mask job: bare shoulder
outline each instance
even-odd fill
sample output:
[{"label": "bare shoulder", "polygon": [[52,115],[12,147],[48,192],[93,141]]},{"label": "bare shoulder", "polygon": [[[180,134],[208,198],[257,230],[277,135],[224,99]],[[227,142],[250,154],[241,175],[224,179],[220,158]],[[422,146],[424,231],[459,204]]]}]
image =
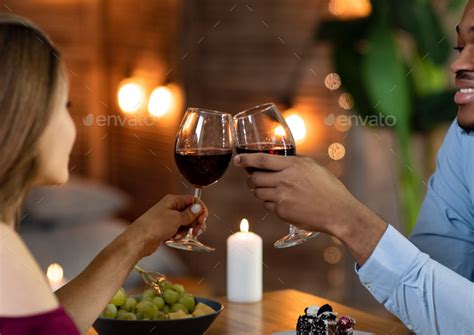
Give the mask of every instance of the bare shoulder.
[{"label": "bare shoulder", "polygon": [[0,315],[5,316],[23,316],[41,313],[54,309],[58,307],[58,303],[54,295],[49,288],[46,278],[21,238],[14,229],[0,222]]}]

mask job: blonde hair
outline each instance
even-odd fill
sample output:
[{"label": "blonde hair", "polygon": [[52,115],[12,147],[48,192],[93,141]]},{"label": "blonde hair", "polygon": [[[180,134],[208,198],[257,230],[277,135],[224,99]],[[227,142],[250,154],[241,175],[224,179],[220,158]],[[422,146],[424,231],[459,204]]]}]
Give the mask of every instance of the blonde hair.
[{"label": "blonde hair", "polygon": [[41,30],[26,19],[8,14],[0,14],[0,146],[2,150],[0,156],[0,220],[11,224],[17,221],[21,203],[26,193],[35,181],[37,170],[38,145],[40,137],[44,131],[52,114],[53,104],[60,71],[60,60],[58,52],[49,38]]}]

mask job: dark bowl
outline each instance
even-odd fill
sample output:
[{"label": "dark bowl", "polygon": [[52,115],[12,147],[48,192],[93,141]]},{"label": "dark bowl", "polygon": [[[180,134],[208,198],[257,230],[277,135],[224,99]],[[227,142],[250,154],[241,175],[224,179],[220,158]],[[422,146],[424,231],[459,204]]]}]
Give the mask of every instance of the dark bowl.
[{"label": "dark bowl", "polygon": [[196,297],[196,303],[202,302],[214,309],[216,312],[206,315],[184,319],[166,320],[137,320],[135,321],[111,319],[99,317],[95,322],[93,326],[96,331],[101,335],[189,335],[201,335],[209,328],[216,318],[223,311],[223,306],[219,302],[203,298]]}]

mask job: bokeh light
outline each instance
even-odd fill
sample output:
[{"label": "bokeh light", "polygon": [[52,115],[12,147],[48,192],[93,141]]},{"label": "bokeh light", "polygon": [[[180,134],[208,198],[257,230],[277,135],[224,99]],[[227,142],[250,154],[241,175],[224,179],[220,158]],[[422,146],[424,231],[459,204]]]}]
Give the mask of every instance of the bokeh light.
[{"label": "bokeh light", "polygon": [[339,97],[338,102],[339,106],[344,109],[347,110],[353,109],[354,103],[352,96],[348,93],[344,93]]},{"label": "bokeh light", "polygon": [[330,0],[329,5],[329,11],[334,15],[342,19],[350,19],[361,18],[366,17],[370,15],[372,11],[372,5],[370,0]]},{"label": "bokeh light", "polygon": [[337,90],[341,85],[341,80],[340,76],[336,73],[329,73],[325,78],[324,83],[326,87],[330,90]]},{"label": "bokeh light", "polygon": [[152,116],[160,117],[165,115],[172,109],[173,101],[173,96],[172,92],[167,86],[161,86],[154,89],[151,94],[149,99],[148,106],[148,111]]},{"label": "bokeh light", "polygon": [[127,82],[120,86],[118,93],[118,103],[121,110],[125,113],[134,113],[138,111],[144,104],[145,100],[145,91],[143,87],[139,84],[135,82]]},{"label": "bokeh light", "polygon": [[286,121],[295,141],[298,142],[302,141],[305,139],[307,130],[306,129],[305,121],[304,120],[300,115],[296,114],[292,114],[286,117],[285,118],[285,122]]},{"label": "bokeh light", "polygon": [[331,247],[327,247],[324,251],[324,256],[323,256],[326,262],[330,264],[336,264],[341,260],[342,256],[342,254],[339,248],[335,246],[329,246]]},{"label": "bokeh light", "polygon": [[344,145],[338,142],[335,142],[330,145],[328,149],[328,154],[331,159],[336,160],[341,160],[345,155],[345,149]]}]

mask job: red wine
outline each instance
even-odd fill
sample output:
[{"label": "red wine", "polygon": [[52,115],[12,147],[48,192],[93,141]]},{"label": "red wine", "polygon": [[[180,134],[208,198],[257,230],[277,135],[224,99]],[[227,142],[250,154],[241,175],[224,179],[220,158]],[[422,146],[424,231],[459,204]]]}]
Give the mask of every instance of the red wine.
[{"label": "red wine", "polygon": [[178,168],[183,177],[194,187],[199,188],[212,184],[222,177],[226,170],[232,158],[232,150],[228,149],[216,149],[180,149],[175,152],[175,161]]},{"label": "red wine", "polygon": [[[237,146],[236,149],[237,154],[263,153],[284,156],[292,156],[296,155],[296,147],[292,145],[282,146],[274,145],[270,143],[260,144],[251,144],[247,145]],[[248,173],[252,173],[256,171],[265,171],[253,168],[246,168]]]}]

